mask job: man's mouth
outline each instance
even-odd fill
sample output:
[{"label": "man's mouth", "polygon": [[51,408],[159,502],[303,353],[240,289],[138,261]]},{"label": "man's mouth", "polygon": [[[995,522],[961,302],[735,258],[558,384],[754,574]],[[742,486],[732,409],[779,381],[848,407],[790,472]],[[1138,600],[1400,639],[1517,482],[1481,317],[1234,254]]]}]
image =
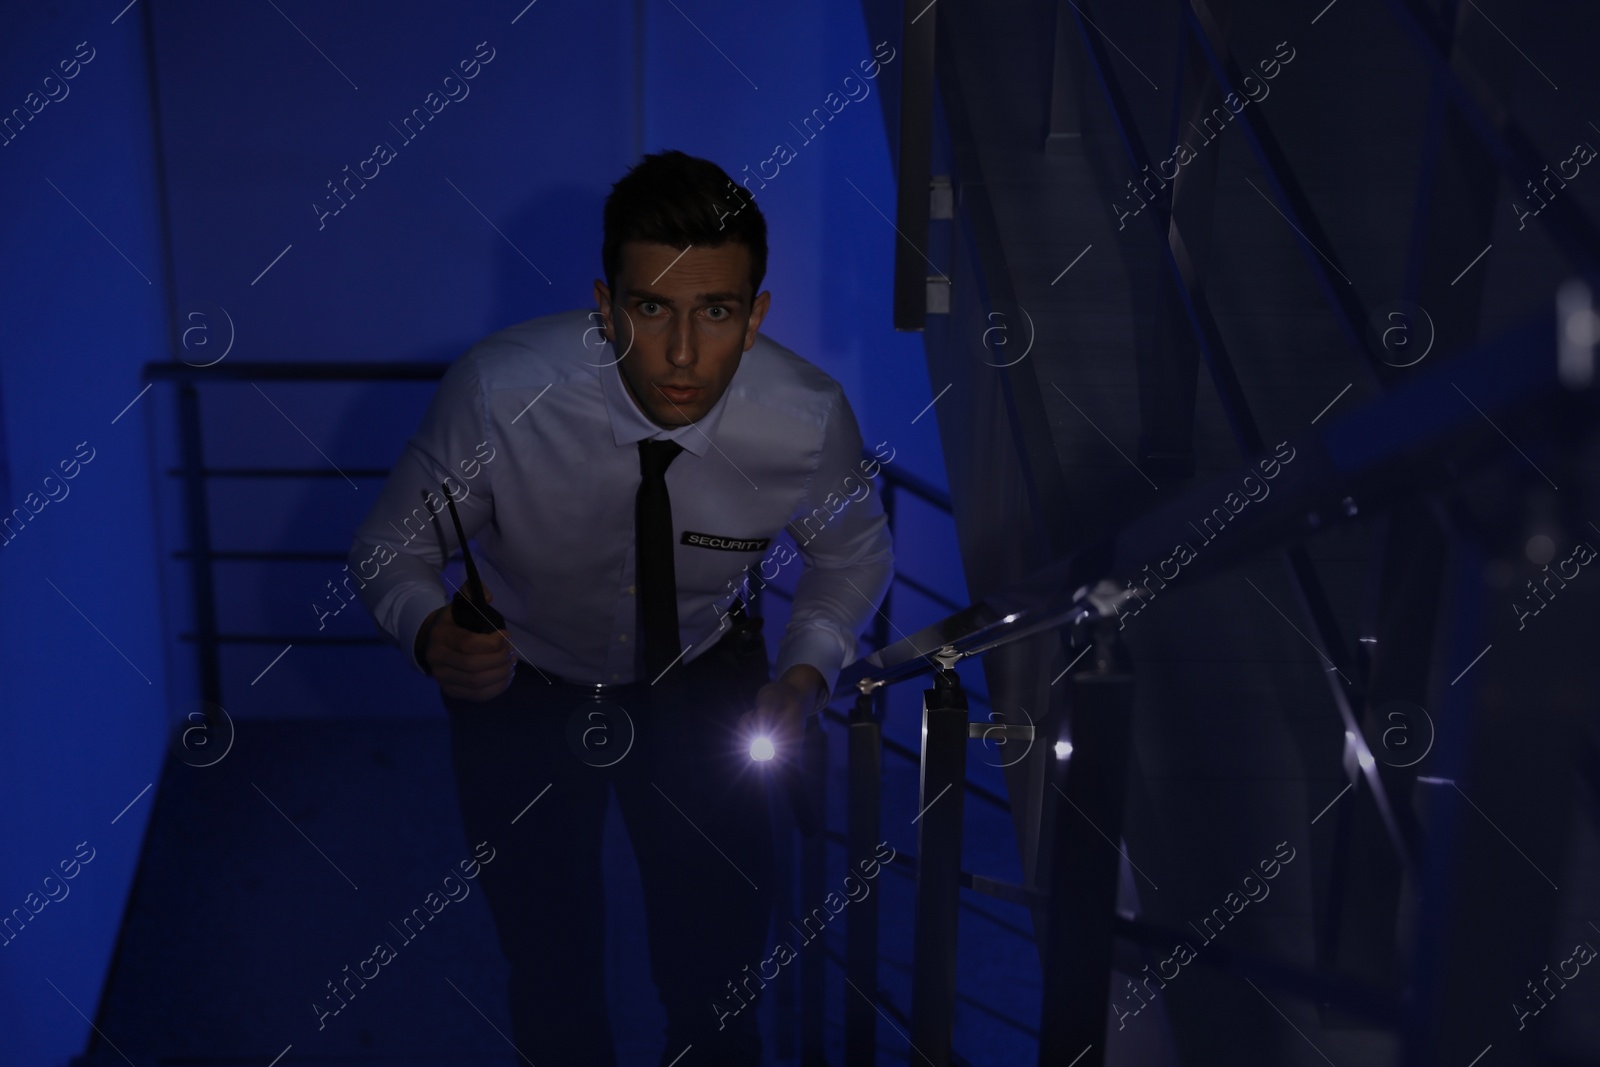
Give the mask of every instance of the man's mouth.
[{"label": "man's mouth", "polygon": [[702,388],[690,386],[682,387],[659,385],[657,387],[667,399],[675,404],[682,404],[687,403],[697,398]]}]

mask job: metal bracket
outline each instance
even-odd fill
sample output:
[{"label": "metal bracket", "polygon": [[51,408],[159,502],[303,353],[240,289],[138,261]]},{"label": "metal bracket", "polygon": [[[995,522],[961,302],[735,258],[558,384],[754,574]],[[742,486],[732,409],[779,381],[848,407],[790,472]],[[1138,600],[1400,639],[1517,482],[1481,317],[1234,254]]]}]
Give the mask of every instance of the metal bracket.
[{"label": "metal bracket", "polygon": [[1014,724],[974,721],[969,723],[969,739],[989,739],[998,737],[1008,740],[1032,741],[1035,737],[1035,726],[1031,724]]}]

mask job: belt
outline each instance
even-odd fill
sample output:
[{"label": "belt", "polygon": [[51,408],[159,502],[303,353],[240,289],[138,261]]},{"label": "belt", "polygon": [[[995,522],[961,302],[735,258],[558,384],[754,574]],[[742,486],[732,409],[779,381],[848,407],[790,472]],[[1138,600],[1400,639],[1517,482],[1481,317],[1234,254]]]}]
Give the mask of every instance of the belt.
[{"label": "belt", "polygon": [[591,695],[597,700],[616,694],[632,693],[650,689],[650,683],[642,681],[623,683],[596,683],[578,682],[563,678],[545,671],[540,671],[555,684],[578,691],[585,695]]},{"label": "belt", "polygon": [[[747,615],[742,599],[736,597],[726,616],[733,621],[729,632],[710,649],[707,654],[719,647],[741,648],[753,640],[759,639],[763,619]],[[598,700],[605,699],[615,695],[634,694],[649,690],[654,681],[637,680],[624,683],[595,683],[574,681],[541,669],[539,671],[553,682]]]}]

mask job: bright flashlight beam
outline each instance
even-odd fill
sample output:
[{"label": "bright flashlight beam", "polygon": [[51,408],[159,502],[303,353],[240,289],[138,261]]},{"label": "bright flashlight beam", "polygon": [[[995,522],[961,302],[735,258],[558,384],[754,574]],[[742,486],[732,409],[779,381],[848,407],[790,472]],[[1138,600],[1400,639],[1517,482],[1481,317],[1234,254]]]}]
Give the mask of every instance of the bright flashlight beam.
[{"label": "bright flashlight beam", "polygon": [[750,748],[750,758],[755,761],[767,761],[773,759],[775,755],[775,748],[770,738],[759,736],[753,739]]}]

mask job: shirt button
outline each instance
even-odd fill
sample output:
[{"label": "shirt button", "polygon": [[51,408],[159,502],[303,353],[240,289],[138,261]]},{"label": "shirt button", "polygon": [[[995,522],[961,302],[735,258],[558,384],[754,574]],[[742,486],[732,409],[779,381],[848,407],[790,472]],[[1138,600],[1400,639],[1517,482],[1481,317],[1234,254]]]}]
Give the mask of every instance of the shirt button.
[{"label": "shirt button", "polygon": [[630,584],[626,591],[628,595],[635,595],[636,591],[636,586]]},{"label": "shirt button", "polygon": [[625,643],[628,639],[628,634],[620,634],[619,637],[619,642]]},{"label": "shirt button", "polygon": [[614,682],[620,680],[620,674],[614,673],[613,672],[612,679]]}]

